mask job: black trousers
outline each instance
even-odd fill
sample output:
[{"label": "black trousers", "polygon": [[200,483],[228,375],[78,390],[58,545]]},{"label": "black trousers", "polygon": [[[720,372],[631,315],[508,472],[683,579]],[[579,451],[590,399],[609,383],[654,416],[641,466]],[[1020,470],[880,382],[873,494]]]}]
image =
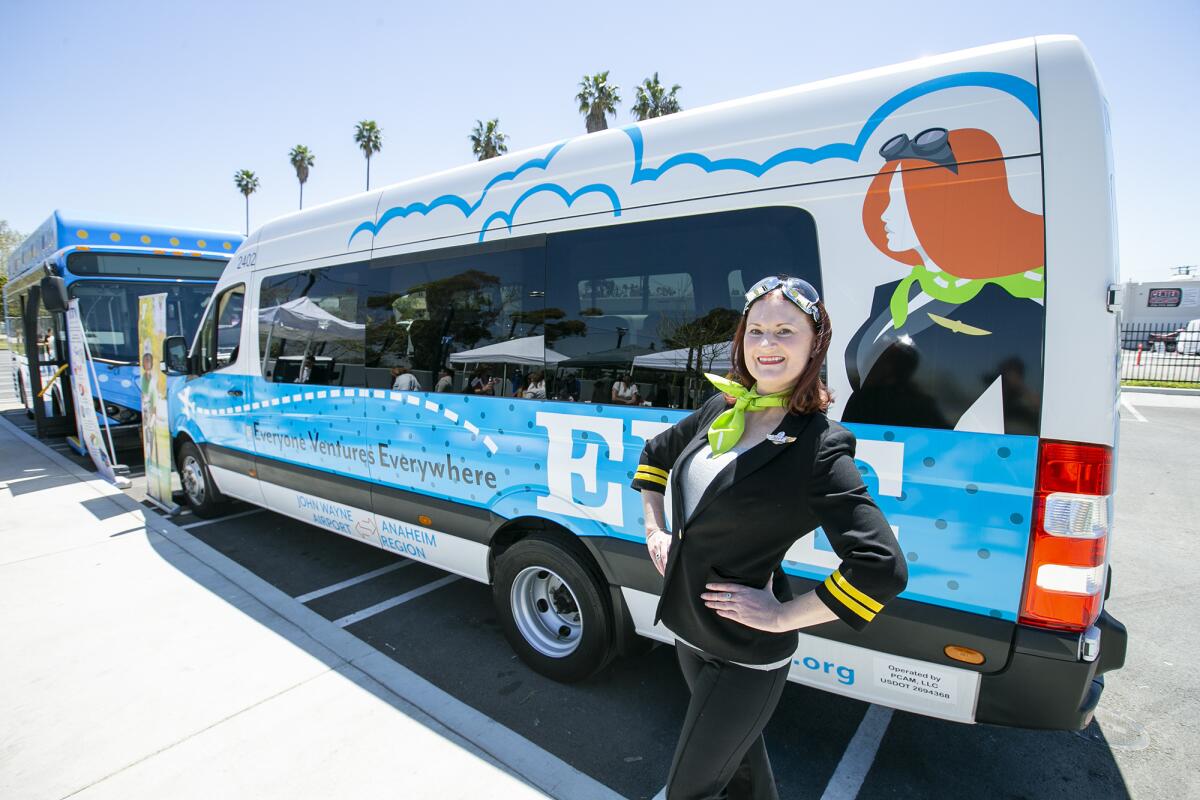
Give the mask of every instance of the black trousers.
[{"label": "black trousers", "polygon": [[762,733],[779,702],[787,679],[788,665],[769,671],[738,666],[677,642],[677,658],[692,695],[670,770],[666,791],[668,800],[779,800]]}]

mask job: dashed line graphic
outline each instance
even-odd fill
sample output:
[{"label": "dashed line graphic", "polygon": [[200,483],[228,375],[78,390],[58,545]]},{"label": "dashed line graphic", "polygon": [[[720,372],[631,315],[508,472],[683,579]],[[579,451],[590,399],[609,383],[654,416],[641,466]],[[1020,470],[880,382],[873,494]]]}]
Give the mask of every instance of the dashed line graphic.
[{"label": "dashed line graphic", "polygon": [[186,393],[180,397],[181,401],[188,412],[200,416],[226,416],[237,415],[270,407],[328,399],[360,397],[403,403],[441,415],[453,424],[460,425],[474,437],[479,438],[490,453],[495,454],[499,447],[490,435],[481,435],[480,428],[451,409],[427,399],[423,400],[418,395],[392,391],[360,389],[332,389],[313,392],[297,393],[241,405],[217,409],[197,407]]}]

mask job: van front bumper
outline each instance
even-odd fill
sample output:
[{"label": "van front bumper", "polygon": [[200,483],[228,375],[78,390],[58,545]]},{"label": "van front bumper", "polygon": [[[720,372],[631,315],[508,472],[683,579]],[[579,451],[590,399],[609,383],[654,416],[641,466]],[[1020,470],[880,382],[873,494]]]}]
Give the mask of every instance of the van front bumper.
[{"label": "van front bumper", "polygon": [[1011,657],[1006,667],[999,672],[982,675],[976,713],[976,722],[1038,729],[1081,730],[1090,723],[1104,687],[1103,673],[1121,668],[1125,661],[1128,637],[1125,626],[1104,611],[1094,627],[1099,634],[1099,651],[1093,661],[1084,660],[1085,638],[1079,634],[1062,633],[1018,625],[1015,630]]}]

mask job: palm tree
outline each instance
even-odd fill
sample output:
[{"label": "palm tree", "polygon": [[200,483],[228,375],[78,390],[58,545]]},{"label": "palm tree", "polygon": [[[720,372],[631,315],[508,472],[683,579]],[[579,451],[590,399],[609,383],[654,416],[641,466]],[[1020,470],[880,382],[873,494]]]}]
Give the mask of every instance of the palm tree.
[{"label": "palm tree", "polygon": [[508,137],[499,131],[498,126],[499,122],[498,118],[494,118],[485,123],[478,119],[476,125],[469,138],[472,145],[472,151],[480,161],[507,153],[508,147],[506,141]]},{"label": "palm tree", "polygon": [[380,151],[382,146],[381,131],[374,120],[363,120],[356,124],[354,139],[366,157],[367,163],[367,175],[366,188],[369,192],[370,184],[370,160],[372,155]]},{"label": "palm tree", "polygon": [[296,145],[289,153],[289,159],[296,172],[300,187],[300,193],[299,208],[303,209],[303,188],[309,176],[310,168],[315,164],[315,157],[305,145]]},{"label": "palm tree", "polygon": [[580,90],[575,99],[579,102],[579,112],[585,115],[587,132],[590,133],[607,129],[606,115],[616,115],[616,107],[621,101],[618,93],[619,86],[608,82],[609,70],[590,76],[584,75],[580,83]]},{"label": "palm tree", "polygon": [[259,188],[260,182],[254,172],[246,169],[235,171],[234,178],[235,184],[239,191],[245,196],[246,208],[246,234],[248,237],[249,231],[249,196]]},{"label": "palm tree", "polygon": [[678,84],[673,85],[668,92],[660,82],[657,70],[651,78],[645,79],[642,84],[636,87],[636,102],[632,110],[633,115],[640,121],[672,114],[682,110],[677,98],[676,94],[682,87]]}]

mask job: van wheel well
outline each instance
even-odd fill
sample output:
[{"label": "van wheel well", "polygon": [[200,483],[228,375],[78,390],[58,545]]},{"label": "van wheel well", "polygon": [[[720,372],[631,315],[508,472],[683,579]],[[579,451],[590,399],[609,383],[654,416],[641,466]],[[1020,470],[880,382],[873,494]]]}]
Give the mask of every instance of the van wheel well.
[{"label": "van wheel well", "polygon": [[194,443],[189,435],[181,432],[174,437],[171,444],[172,465],[174,469],[178,470],[178,466],[179,452],[185,443]]},{"label": "van wheel well", "polygon": [[607,584],[608,579],[588,549],[577,536],[561,526],[547,520],[535,517],[520,517],[505,522],[492,536],[489,546],[488,573],[489,583],[493,581],[496,561],[504,552],[518,542],[535,533],[554,540],[558,544],[580,556],[601,582]]}]

